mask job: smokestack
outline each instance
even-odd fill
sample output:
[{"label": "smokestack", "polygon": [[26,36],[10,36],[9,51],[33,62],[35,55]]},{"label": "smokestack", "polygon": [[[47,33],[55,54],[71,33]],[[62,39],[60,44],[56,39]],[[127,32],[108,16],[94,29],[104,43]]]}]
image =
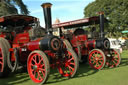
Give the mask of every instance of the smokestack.
[{"label": "smokestack", "polygon": [[40,6],[42,6],[44,13],[45,22],[45,26],[47,33],[48,34],[52,34],[52,26],[51,13],[51,8],[52,4],[50,3],[44,3]]},{"label": "smokestack", "polygon": [[100,12],[99,14],[100,22],[100,37],[103,38],[104,38],[104,12]]}]

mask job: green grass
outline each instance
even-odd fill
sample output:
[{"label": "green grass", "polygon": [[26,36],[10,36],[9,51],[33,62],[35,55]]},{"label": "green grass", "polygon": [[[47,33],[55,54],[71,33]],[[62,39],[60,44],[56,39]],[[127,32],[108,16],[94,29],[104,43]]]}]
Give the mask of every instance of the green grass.
[{"label": "green grass", "polygon": [[[80,64],[80,66],[75,77],[70,79],[63,77],[60,76],[56,69],[52,70],[52,72],[49,77],[48,80],[45,85],[128,85],[128,51],[123,51],[122,55],[121,53],[122,59],[120,66],[112,69],[108,68],[104,68],[103,70],[97,71],[94,70],[90,68],[88,64]],[[28,75],[27,73],[18,73],[16,74],[12,74],[7,78],[0,79],[0,85],[35,85],[31,80]]]}]

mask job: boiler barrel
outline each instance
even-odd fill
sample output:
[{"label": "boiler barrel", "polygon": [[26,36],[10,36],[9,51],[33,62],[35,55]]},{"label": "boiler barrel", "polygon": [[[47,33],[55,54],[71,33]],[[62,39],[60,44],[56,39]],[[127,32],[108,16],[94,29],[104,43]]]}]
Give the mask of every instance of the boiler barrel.
[{"label": "boiler barrel", "polygon": [[110,43],[108,39],[106,38],[102,38],[104,39],[91,40],[90,39],[87,43],[87,48],[94,48],[105,49],[109,49],[110,47]]},{"label": "boiler barrel", "polygon": [[59,38],[55,36],[45,36],[45,37],[32,41],[26,44],[28,50],[32,51],[35,50],[41,50],[45,51],[46,50],[50,50],[54,52],[59,51],[61,47],[61,42]]}]

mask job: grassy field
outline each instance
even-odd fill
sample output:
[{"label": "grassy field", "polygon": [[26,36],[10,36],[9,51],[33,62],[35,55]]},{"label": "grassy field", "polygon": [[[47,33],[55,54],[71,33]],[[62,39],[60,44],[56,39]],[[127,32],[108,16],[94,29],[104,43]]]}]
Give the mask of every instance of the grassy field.
[{"label": "grassy field", "polygon": [[[104,69],[100,71],[96,71],[90,68],[88,64],[81,64],[79,69],[77,73],[74,78],[69,79],[67,78],[61,77],[57,71],[56,69],[52,70],[52,72],[49,77],[48,80],[45,85],[128,85],[128,51],[123,51],[122,55],[121,53],[122,60],[120,66],[116,68],[111,69],[109,68],[104,68]],[[30,79],[27,73],[19,73],[15,74],[11,74],[8,78],[0,79],[0,85],[35,85]]]}]

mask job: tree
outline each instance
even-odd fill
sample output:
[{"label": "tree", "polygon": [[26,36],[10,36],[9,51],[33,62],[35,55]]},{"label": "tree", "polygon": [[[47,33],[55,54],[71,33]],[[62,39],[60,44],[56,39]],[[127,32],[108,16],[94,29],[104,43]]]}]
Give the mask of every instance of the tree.
[{"label": "tree", "polygon": [[107,17],[109,21],[107,27],[105,27],[105,31],[108,32],[108,36],[112,36],[117,37],[121,36],[121,31],[128,29],[128,9],[127,11],[128,3],[127,4],[128,0],[95,0],[95,1],[91,3],[86,7],[85,6],[84,13],[85,17],[88,17],[98,15],[95,13],[102,11],[104,12],[105,16],[106,17]]},{"label": "tree", "polygon": [[0,0],[0,16],[12,14],[19,14],[17,8],[16,7],[17,5],[20,9],[20,13],[23,14],[28,15],[29,13],[28,9],[27,11],[27,6],[21,1],[23,0]]}]

